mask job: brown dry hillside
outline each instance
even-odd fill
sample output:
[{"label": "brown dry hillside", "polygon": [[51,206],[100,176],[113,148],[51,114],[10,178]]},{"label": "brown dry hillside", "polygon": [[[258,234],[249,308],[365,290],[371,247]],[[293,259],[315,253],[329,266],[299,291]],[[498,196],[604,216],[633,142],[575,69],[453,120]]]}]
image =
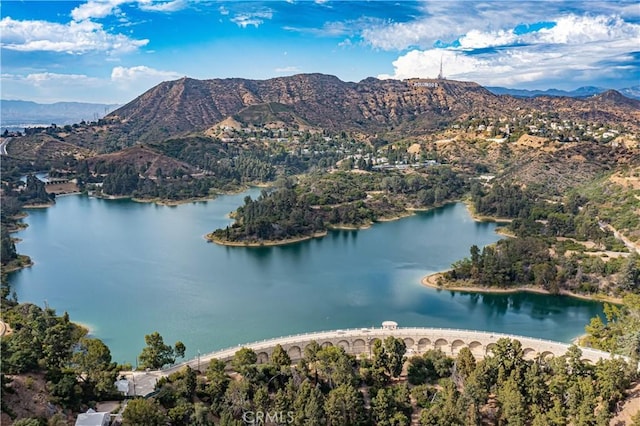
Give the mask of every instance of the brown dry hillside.
[{"label": "brown dry hillside", "polygon": [[161,154],[148,148],[138,146],[125,149],[114,153],[99,155],[91,158],[87,160],[89,167],[94,171],[98,165],[110,166],[111,165],[132,165],[146,177],[155,176],[159,168],[165,173],[170,173],[174,170],[180,170],[189,173],[195,173],[196,171],[194,167],[186,163]]},{"label": "brown dry hillside", "polygon": [[622,147],[612,147],[608,145],[567,143],[561,144],[554,149],[532,149],[524,151],[512,151],[512,162],[501,176],[501,178],[529,186],[543,185],[552,193],[562,193],[565,189],[581,185],[601,175],[612,171],[624,166],[637,166],[640,162],[640,153],[636,150],[629,150]]},{"label": "brown dry hillside", "polygon": [[640,102],[629,99],[613,91],[586,99],[550,98],[520,99],[505,95],[497,96],[475,83],[444,80],[379,80],[371,77],[358,83],[344,82],[333,76],[320,74],[301,74],[293,76],[263,80],[229,79],[195,80],[187,78],[161,83],[106,117],[107,128],[103,128],[99,139],[108,140],[110,145],[124,147],[140,142],[156,141],[191,132],[201,132],[230,117],[244,121],[249,114],[252,118],[272,115],[271,119],[294,125],[306,125],[334,131],[347,130],[368,133],[391,132],[397,134],[418,134],[437,129],[456,119],[528,111],[557,111],[567,118],[583,118],[635,125],[640,121]]},{"label": "brown dry hillside", "polygon": [[302,74],[265,80],[229,79],[198,80],[187,78],[161,83],[112,113],[94,125],[80,126],[64,136],[64,141],[100,153],[113,152],[141,143],[160,143],[174,137],[205,134],[219,137],[215,127],[223,123],[263,126],[269,124],[304,129],[326,130],[330,132],[347,131],[360,135],[364,139],[381,137],[390,141],[411,137],[420,138],[446,128],[451,123],[480,118],[503,117],[510,118],[556,113],[561,120],[586,121],[607,126],[622,126],[633,132],[640,130],[640,101],[629,99],[614,91],[583,99],[550,97],[524,98],[493,94],[476,83],[445,80],[383,80],[369,78],[357,83],[340,81],[336,76],[318,74]]}]

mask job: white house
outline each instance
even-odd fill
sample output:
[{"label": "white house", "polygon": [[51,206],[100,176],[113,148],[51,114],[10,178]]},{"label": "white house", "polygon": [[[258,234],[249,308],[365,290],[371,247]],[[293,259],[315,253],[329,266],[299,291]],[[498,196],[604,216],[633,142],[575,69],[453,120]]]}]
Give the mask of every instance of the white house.
[{"label": "white house", "polygon": [[129,390],[130,384],[128,380],[126,379],[120,379],[114,383],[114,384],[119,393],[120,392],[125,396],[129,395]]},{"label": "white house", "polygon": [[75,422],[75,426],[108,426],[110,423],[110,413],[106,412],[97,412],[93,409],[89,409],[86,413],[79,414]]}]

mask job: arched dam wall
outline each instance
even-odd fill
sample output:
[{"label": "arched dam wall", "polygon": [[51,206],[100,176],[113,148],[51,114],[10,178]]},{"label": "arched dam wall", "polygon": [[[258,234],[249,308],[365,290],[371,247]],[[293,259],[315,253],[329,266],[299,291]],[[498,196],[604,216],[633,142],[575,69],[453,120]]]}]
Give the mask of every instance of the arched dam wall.
[{"label": "arched dam wall", "polygon": [[[383,340],[390,336],[403,339],[407,348],[406,357],[421,354],[431,349],[440,349],[446,354],[455,357],[463,347],[468,347],[477,359],[481,359],[491,353],[492,348],[500,338],[507,338],[517,340],[521,343],[525,359],[533,359],[539,355],[546,358],[564,355],[571,344],[523,336],[468,330],[437,328],[399,327],[392,326],[377,328],[365,328],[314,332],[282,337],[244,344],[211,353],[199,355],[192,359],[162,370],[128,373],[123,375],[133,378],[134,386],[133,395],[147,395],[153,391],[153,387],[158,378],[166,376],[183,368],[187,365],[194,369],[204,370],[211,359],[215,358],[227,362],[231,361],[238,350],[245,347],[254,350],[258,357],[258,363],[268,363],[276,345],[280,345],[288,354],[294,364],[303,357],[305,347],[315,340],[321,347],[334,346],[342,347],[348,353],[357,356],[370,356],[375,339]],[[609,359],[615,356],[610,353],[590,348],[581,347],[583,360],[594,363],[601,359]]]}]

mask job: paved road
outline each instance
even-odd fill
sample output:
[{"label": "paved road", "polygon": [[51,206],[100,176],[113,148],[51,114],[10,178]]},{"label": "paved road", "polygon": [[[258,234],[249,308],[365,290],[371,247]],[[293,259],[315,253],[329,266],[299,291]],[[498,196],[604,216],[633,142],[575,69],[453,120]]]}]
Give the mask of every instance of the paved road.
[{"label": "paved road", "polygon": [[8,143],[10,142],[11,138],[0,138],[0,155],[8,155],[7,150],[6,148]]},{"label": "paved road", "polygon": [[629,239],[621,233],[611,225],[602,221],[598,221],[600,228],[604,230],[608,230],[612,232],[617,239],[621,240],[630,251],[635,251],[640,255],[640,246]]}]

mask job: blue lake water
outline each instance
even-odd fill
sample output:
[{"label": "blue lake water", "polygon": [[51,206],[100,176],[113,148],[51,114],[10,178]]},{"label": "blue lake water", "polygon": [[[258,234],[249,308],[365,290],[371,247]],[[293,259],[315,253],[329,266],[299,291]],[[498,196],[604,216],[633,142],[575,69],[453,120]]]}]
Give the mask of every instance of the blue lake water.
[{"label": "blue lake water", "polygon": [[309,331],[377,326],[384,320],[395,320],[402,326],[428,326],[486,330],[567,341],[582,333],[591,316],[602,314],[602,304],[565,297],[530,294],[463,294],[426,288],[419,283],[424,275],[448,268],[451,263],[467,255],[471,244],[482,246],[499,240],[494,224],[473,222],[464,205],[457,203],[396,221],[375,224],[371,229],[356,231],[331,231],[326,237],[286,246],[254,248],[226,247],[206,242],[202,235],[231,223],[227,214],[241,204],[246,195],[258,196],[259,188],[241,194],[222,196],[215,200],[171,207],[120,200],[102,200],[79,195],[60,197],[53,208],[29,210],[28,228],[15,235],[23,240],[17,246],[19,252],[30,255],[36,265],[10,275],[10,282],[20,301],[50,306],[59,312],[68,311],[72,320],[89,325],[92,334],[109,344],[115,361],[133,363],[144,345],[144,335],[157,330],[170,345],[179,339],[185,343],[188,357],[245,342]]}]

